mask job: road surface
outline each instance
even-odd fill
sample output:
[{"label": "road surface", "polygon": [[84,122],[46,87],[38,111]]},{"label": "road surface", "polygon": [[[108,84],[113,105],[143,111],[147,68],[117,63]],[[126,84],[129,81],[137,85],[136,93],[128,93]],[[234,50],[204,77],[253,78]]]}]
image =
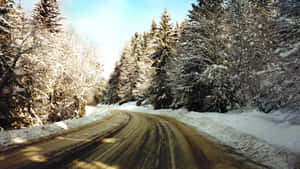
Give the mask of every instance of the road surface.
[{"label": "road surface", "polygon": [[250,161],[235,153],[229,149],[212,142],[210,138],[204,135],[201,135],[189,127],[175,120],[170,118],[139,113],[134,113],[114,110],[112,117],[108,118],[70,132],[66,134],[49,138],[43,141],[29,145],[25,145],[18,148],[0,153],[0,169],[32,169],[36,168],[41,169],[258,169],[266,167]]}]

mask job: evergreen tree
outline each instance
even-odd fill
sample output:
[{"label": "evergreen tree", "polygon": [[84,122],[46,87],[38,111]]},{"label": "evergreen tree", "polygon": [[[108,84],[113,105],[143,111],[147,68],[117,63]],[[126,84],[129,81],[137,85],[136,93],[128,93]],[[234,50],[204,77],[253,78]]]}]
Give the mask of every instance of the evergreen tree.
[{"label": "evergreen tree", "polygon": [[213,111],[224,112],[238,105],[244,105],[246,100],[251,100],[249,96],[256,92],[255,89],[258,89],[258,84],[251,72],[261,71],[266,60],[262,56],[270,56],[269,44],[272,43],[268,37],[265,17],[260,13],[264,10],[248,5],[252,3],[241,1],[228,2],[225,7],[222,1],[204,1],[198,0],[198,4],[193,4],[193,8],[190,12],[190,23],[186,26],[178,48],[178,54],[180,58],[178,62],[179,68],[176,72],[177,93],[183,94],[176,99],[176,106],[184,106],[191,110],[204,111]]},{"label": "evergreen tree", "polygon": [[107,103],[117,103],[121,104],[129,101],[133,101],[137,100],[138,94],[137,86],[139,73],[139,68],[138,63],[140,60],[140,56],[138,56],[139,50],[140,39],[140,35],[137,33],[132,37],[130,42],[126,44],[122,52],[120,63],[117,64],[113,74],[112,75],[109,81],[108,86],[109,84],[108,89],[106,93],[106,97]]},{"label": "evergreen tree", "polygon": [[[299,107],[300,103],[300,88],[298,87],[300,84],[300,73],[299,69],[300,61],[300,0],[281,0],[274,3],[276,15],[270,18],[267,23],[272,23],[264,33],[267,35],[272,35],[272,53],[267,61],[266,68],[260,75],[259,78],[264,82],[269,82],[267,83],[261,83],[263,87],[260,91],[259,95],[258,104],[262,111],[269,112],[273,109],[283,106],[294,106]],[[266,22],[262,24],[264,29],[266,26]]]},{"label": "evergreen tree", "polygon": [[37,27],[48,30],[51,33],[56,33],[62,31],[61,26],[63,25],[59,22],[62,20],[59,3],[58,0],[40,0],[35,6],[34,10],[33,11],[33,22]]},{"label": "evergreen tree", "polygon": [[227,35],[230,42],[227,43],[225,52],[229,57],[227,58],[229,65],[228,74],[232,77],[236,78],[234,82],[238,96],[239,104],[242,105],[248,104],[248,101],[256,97],[260,92],[260,82],[254,72],[262,71],[267,69],[268,65],[273,58],[271,52],[274,43],[269,30],[272,30],[272,26],[268,20],[269,16],[266,13],[267,7],[261,5],[266,5],[267,1],[237,1],[235,2],[229,2],[226,16],[227,24],[228,24]]},{"label": "evergreen tree", "polygon": [[175,93],[179,93],[175,99],[173,105],[175,107],[185,106],[187,108],[191,110],[204,111],[226,111],[222,108],[220,109],[215,106],[220,104],[212,100],[211,98],[218,98],[218,96],[214,96],[213,91],[213,87],[220,88],[215,77],[218,77],[219,84],[226,84],[222,82],[223,77],[218,72],[222,72],[227,68],[223,66],[223,63],[226,59],[226,55],[223,55],[225,38],[224,31],[224,16],[225,10],[222,0],[212,1],[214,0],[198,0],[197,4],[193,4],[189,14],[189,22],[185,21],[183,33],[178,47],[178,54],[179,58],[177,63],[178,67],[175,71],[174,80],[176,87]]},{"label": "evergreen tree", "polygon": [[127,53],[123,56],[122,63],[122,75],[120,81],[121,85],[120,86],[120,95],[121,100],[120,103],[124,103],[128,101],[134,101],[135,99],[134,91],[132,91],[136,89],[136,82],[138,75],[138,64],[137,66],[138,58],[137,54],[138,50],[138,41],[139,37],[138,33],[134,33],[136,34],[132,37],[128,47],[124,50],[128,50],[124,53]]},{"label": "evergreen tree", "polygon": [[154,40],[152,47],[153,52],[151,55],[153,62],[152,66],[156,72],[153,76],[152,87],[151,85],[150,94],[151,96],[150,101],[153,106],[158,109],[161,108],[165,108],[169,106],[172,102],[171,89],[168,85],[168,79],[169,79],[167,71],[169,64],[173,58],[175,53],[175,49],[176,39],[174,35],[172,23],[171,25],[170,21],[171,19],[166,8],[162,14],[158,32]]},{"label": "evergreen tree", "polygon": [[115,67],[113,73],[111,75],[107,84],[105,92],[103,98],[104,96],[103,102],[107,104],[114,104],[120,101],[121,100],[118,94],[119,92],[120,79],[121,71],[121,64],[118,62]]},{"label": "evergreen tree", "polygon": [[150,35],[151,33],[144,32],[142,36],[140,36],[138,52],[138,58],[139,56],[138,64],[138,68],[139,72],[137,80],[137,85],[136,83],[137,89],[137,104],[139,105],[148,98],[148,90],[151,84],[152,79],[153,69],[151,66],[152,65],[152,61],[150,56],[151,52],[150,53],[151,46],[150,48],[151,42],[152,39],[152,42],[154,37],[151,37]]},{"label": "evergreen tree", "polygon": [[0,113],[0,125],[1,127],[5,127],[10,126],[10,119],[12,118],[10,113],[9,98],[8,100],[10,93],[11,95],[11,88],[9,88],[8,81],[10,80],[11,74],[10,66],[10,62],[13,58],[11,56],[7,56],[6,53],[9,53],[10,47],[10,35],[12,26],[9,22],[10,12],[12,12],[12,6],[9,4],[12,3],[13,5],[13,1],[0,0],[0,5]]},{"label": "evergreen tree", "polygon": [[149,35],[151,40],[152,40],[156,37],[158,30],[157,24],[156,24],[155,20],[152,20],[151,28],[150,31]]},{"label": "evergreen tree", "polygon": [[7,14],[11,11],[11,8],[13,4],[13,0],[1,0],[0,3],[0,33],[8,34],[10,32],[9,29],[13,27],[12,26],[7,20],[8,18]]},{"label": "evergreen tree", "polygon": [[16,123],[27,124],[33,121],[29,119],[21,118],[21,114],[24,115],[28,115],[33,117],[33,115],[28,108],[32,105],[31,100],[31,94],[30,90],[26,90],[30,87],[23,79],[31,79],[23,63],[25,62],[27,56],[31,54],[33,50],[37,48],[38,38],[34,38],[31,26],[29,23],[29,19],[25,17],[25,14],[15,8],[14,1],[4,0],[0,2],[1,6],[0,11],[1,32],[0,45],[0,105],[4,110],[1,114],[5,116],[5,120],[1,119],[3,116],[0,119],[0,126],[6,127],[14,127]]}]

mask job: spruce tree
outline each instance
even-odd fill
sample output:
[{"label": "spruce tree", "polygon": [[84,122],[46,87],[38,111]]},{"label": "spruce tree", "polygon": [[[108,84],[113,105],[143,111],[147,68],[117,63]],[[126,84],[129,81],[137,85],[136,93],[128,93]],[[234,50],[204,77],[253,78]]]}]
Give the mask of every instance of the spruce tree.
[{"label": "spruce tree", "polygon": [[12,26],[7,20],[8,19],[7,15],[11,10],[11,8],[14,2],[12,1],[14,0],[1,0],[0,3],[0,33],[3,34],[7,34],[11,31],[8,30],[13,27]]},{"label": "spruce tree", "polygon": [[156,35],[158,31],[158,27],[155,21],[156,20],[152,20],[151,29],[150,30],[150,34],[149,32],[150,39],[153,39]]},{"label": "spruce tree", "polygon": [[38,27],[42,29],[46,29],[47,30],[51,33],[56,33],[62,31],[61,26],[63,25],[59,22],[62,20],[59,3],[58,0],[40,0],[35,6],[34,10],[33,11],[33,24]]},{"label": "spruce tree", "polygon": [[224,55],[226,36],[224,29],[225,26],[224,19],[225,8],[222,0],[198,0],[196,4],[193,4],[189,14],[189,20],[188,24],[185,24],[182,36],[179,44],[177,48],[179,58],[177,63],[178,68],[175,72],[174,82],[177,86],[175,92],[178,93],[174,103],[174,107],[184,106],[190,110],[205,111],[218,111],[222,112],[226,111],[226,99],[222,100],[217,99],[222,98],[219,93],[223,93],[222,86],[228,84],[224,80],[224,73],[227,67],[223,64],[226,60],[227,55]]},{"label": "spruce tree", "polygon": [[118,94],[119,92],[120,79],[121,73],[121,65],[119,61],[118,63],[116,63],[114,70],[109,79],[107,84],[105,92],[103,98],[104,96],[103,102],[106,104],[114,104],[120,101],[121,100]]},{"label": "spruce tree", "polygon": [[136,87],[137,97],[137,104],[140,105],[147,97],[147,90],[149,87],[151,83],[151,80],[153,69],[151,66],[152,65],[152,61],[149,55],[151,53],[149,49],[150,49],[150,43],[152,39],[153,41],[153,36],[151,39],[150,33],[146,32],[144,32],[142,36],[141,34],[139,38],[138,53],[138,59],[139,57],[137,64],[139,72],[138,75]]},{"label": "spruce tree", "polygon": [[121,55],[120,61],[116,66],[114,71],[109,81],[109,85],[106,94],[106,99],[105,99],[107,103],[117,103],[122,104],[129,101],[136,101],[139,94],[137,87],[138,79],[140,73],[140,69],[139,68],[138,63],[141,59],[139,55],[139,46],[141,42],[140,41],[140,36],[137,32],[131,39],[130,42],[126,43]]},{"label": "spruce tree", "polygon": [[120,89],[121,99],[120,103],[124,103],[128,101],[134,101],[135,99],[134,90],[136,89],[136,81],[138,76],[138,72],[139,72],[137,64],[138,60],[137,52],[138,52],[138,43],[139,33],[134,33],[136,34],[132,37],[128,47],[124,50],[127,50],[125,55],[123,56],[124,58],[122,64],[122,75],[120,81],[121,84]]},{"label": "spruce tree", "polygon": [[167,108],[172,102],[171,89],[168,85],[168,79],[169,79],[167,71],[168,69],[168,64],[172,59],[175,53],[175,49],[176,39],[174,35],[172,23],[171,25],[170,21],[171,19],[166,8],[162,14],[158,32],[154,40],[152,47],[153,52],[151,56],[153,62],[152,66],[155,71],[153,78],[152,85],[150,91],[151,98],[150,99],[151,104],[157,109],[163,108]]},{"label": "spruce tree", "polygon": [[10,101],[9,99],[12,92],[10,85],[8,81],[11,79],[12,69],[10,69],[10,65],[11,61],[15,58],[10,55],[11,51],[11,45],[10,41],[11,31],[10,29],[13,27],[10,23],[10,14],[12,11],[13,6],[13,1],[4,0],[0,0],[0,59],[0,112],[0,127],[5,127],[10,126],[11,118],[10,110],[10,106],[9,105]]},{"label": "spruce tree", "polygon": [[[0,50],[0,107],[7,110],[1,112],[2,115],[6,116],[5,123],[0,125],[4,127],[21,127],[17,124],[25,125],[32,122],[30,118],[26,118],[32,116],[32,112],[27,108],[32,105],[31,98],[31,85],[27,83],[33,75],[27,72],[27,68],[23,63],[27,61],[33,50],[37,48],[38,38],[33,38],[34,34],[29,23],[29,19],[25,17],[25,14],[16,8],[13,1],[3,0],[0,3],[0,22],[1,27]],[[6,108],[3,108],[3,103]],[[0,123],[2,123],[0,116]],[[26,82],[23,81],[27,78]]]}]

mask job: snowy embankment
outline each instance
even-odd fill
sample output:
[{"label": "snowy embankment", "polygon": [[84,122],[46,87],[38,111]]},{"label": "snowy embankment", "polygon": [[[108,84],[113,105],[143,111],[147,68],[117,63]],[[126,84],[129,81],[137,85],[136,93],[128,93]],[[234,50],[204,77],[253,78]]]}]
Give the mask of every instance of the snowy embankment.
[{"label": "snowy embankment", "polygon": [[250,159],[276,169],[300,169],[300,111],[293,109],[283,109],[269,114],[265,114],[254,109],[247,109],[226,113],[228,114],[212,113],[189,112],[183,109],[177,110],[153,110],[150,106],[146,107],[139,107],[135,106],[135,103],[128,103],[121,106],[98,105],[104,108],[120,109],[168,116],[174,118],[195,128],[200,132],[205,133],[215,138],[222,144],[229,146]]},{"label": "snowy embankment", "polygon": [[11,130],[5,131],[1,130],[0,133],[0,151],[4,151],[10,148],[12,148],[19,145],[32,143],[33,142],[53,136],[57,135],[62,134],[76,128],[81,127],[83,126],[110,116],[111,116],[111,113],[105,109],[101,109],[94,107],[87,107],[86,110],[86,116],[82,118],[58,122],[48,125],[31,128],[27,128],[15,130]]}]

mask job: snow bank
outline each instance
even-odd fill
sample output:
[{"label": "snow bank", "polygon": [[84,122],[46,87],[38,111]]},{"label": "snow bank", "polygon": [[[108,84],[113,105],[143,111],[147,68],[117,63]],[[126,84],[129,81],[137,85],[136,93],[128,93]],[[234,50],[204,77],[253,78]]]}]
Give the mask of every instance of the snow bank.
[{"label": "snow bank", "polygon": [[233,148],[247,157],[253,160],[276,169],[299,169],[300,155],[300,111],[293,109],[284,109],[268,114],[261,113],[255,109],[247,109],[230,112],[226,114],[214,113],[209,113],[189,112],[183,109],[175,110],[163,109],[165,110],[153,110],[152,106],[140,107],[135,106],[135,103],[131,102],[120,106],[115,105],[107,106],[102,105],[102,107],[135,111],[168,116],[172,117],[197,129],[198,131],[203,132],[215,138],[220,142]]},{"label": "snow bank", "polygon": [[86,116],[82,118],[57,122],[53,124],[42,126],[31,128],[20,129],[16,130],[0,131],[0,151],[4,151],[12,147],[32,142],[48,137],[55,135],[62,134],[68,130],[83,126],[102,119],[111,115],[111,113],[104,108],[101,109],[96,107],[87,107],[86,110]]}]

